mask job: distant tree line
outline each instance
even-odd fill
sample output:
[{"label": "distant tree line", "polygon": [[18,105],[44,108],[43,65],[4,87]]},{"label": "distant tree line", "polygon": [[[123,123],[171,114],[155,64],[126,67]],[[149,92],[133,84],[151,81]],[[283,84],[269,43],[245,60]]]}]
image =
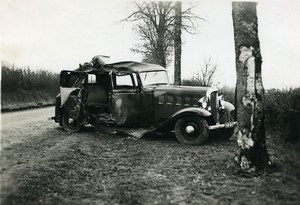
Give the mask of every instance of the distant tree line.
[{"label": "distant tree line", "polygon": [[59,91],[59,74],[43,70],[34,71],[29,68],[19,68],[9,64],[2,62],[1,65],[1,104],[2,108],[8,107],[32,105],[37,104],[48,104],[54,101],[55,97]]}]

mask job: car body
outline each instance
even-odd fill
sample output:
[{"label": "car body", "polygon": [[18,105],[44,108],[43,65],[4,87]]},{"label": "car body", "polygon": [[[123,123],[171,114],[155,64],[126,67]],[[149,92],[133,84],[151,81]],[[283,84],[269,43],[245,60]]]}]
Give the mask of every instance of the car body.
[{"label": "car body", "polygon": [[60,93],[56,98],[56,106],[54,120],[64,127],[65,130],[73,132],[79,131],[82,125],[89,124],[97,126],[98,125],[130,127],[147,128],[154,132],[165,132],[174,131],[179,141],[186,144],[195,145],[203,143],[208,138],[210,130],[220,129],[226,135],[232,135],[233,129],[236,124],[233,120],[232,115],[232,111],[236,108],[230,103],[225,101],[218,94],[218,89],[205,87],[184,86],[170,85],[166,69],[158,65],[130,61],[107,64],[103,63],[100,58],[94,57],[91,63],[86,63],[75,70],[65,70],[61,71],[60,80]]}]

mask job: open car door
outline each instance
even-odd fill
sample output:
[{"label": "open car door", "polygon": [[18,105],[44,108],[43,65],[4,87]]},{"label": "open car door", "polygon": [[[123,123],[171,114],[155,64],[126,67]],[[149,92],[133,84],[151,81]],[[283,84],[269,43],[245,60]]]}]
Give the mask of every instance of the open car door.
[{"label": "open car door", "polygon": [[61,105],[63,106],[64,110],[62,118],[62,124],[65,130],[72,132],[79,131],[83,124],[86,105],[86,101],[88,96],[87,87],[88,75],[86,72],[72,71],[61,71],[60,85],[61,101]]}]

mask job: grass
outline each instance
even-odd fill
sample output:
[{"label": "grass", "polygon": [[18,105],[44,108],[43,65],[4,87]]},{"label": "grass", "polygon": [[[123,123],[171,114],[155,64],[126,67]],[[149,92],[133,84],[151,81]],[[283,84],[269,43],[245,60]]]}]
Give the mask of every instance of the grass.
[{"label": "grass", "polygon": [[[262,172],[254,176],[250,176],[240,172],[233,160],[236,149],[235,139],[227,141],[211,141],[201,146],[188,146],[179,144],[173,137],[149,140],[143,139],[137,140],[132,138],[119,136],[110,136],[103,134],[97,135],[92,130],[70,135],[57,129],[39,137],[33,144],[29,141],[22,144],[17,144],[4,154],[11,157],[17,149],[19,158],[9,159],[23,163],[14,174],[14,180],[13,189],[5,199],[2,204],[181,204],[297,204],[299,199],[299,162],[291,159],[289,154],[276,145],[271,138],[268,142],[271,157],[275,164],[270,172]],[[33,155],[35,160],[26,163]]]}]

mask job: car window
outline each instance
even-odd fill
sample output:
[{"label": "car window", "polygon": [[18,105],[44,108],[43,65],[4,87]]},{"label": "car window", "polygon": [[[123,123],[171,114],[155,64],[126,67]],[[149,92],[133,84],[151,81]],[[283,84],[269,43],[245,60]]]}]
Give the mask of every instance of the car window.
[{"label": "car window", "polygon": [[140,76],[143,86],[155,85],[160,84],[167,84],[169,83],[168,76],[166,72],[167,71],[150,71],[146,72],[142,72],[141,71]]},{"label": "car window", "polygon": [[133,79],[131,75],[116,75],[115,78],[115,87],[118,88],[133,88],[134,86]]},{"label": "car window", "polygon": [[88,82],[89,84],[93,84],[96,83],[96,75],[94,74],[88,74]]},{"label": "car window", "polygon": [[85,75],[82,73],[68,72],[64,72],[61,76],[61,86],[64,87],[70,87],[68,88],[75,87],[79,87],[84,84],[85,80]]}]

